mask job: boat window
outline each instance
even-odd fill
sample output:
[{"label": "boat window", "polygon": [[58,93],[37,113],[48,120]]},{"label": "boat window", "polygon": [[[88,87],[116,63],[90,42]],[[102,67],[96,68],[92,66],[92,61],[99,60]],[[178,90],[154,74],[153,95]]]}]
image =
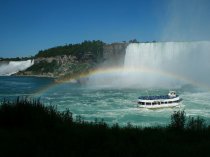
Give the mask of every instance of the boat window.
[{"label": "boat window", "polygon": [[174,101],[174,103],[179,103],[180,101],[181,100],[178,100]]},{"label": "boat window", "polygon": [[146,101],[146,105],[151,105],[151,103],[147,102]]}]

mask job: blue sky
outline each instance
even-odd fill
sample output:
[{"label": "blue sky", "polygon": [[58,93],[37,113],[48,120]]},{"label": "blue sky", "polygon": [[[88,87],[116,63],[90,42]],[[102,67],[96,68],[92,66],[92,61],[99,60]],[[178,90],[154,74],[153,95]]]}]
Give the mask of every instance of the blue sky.
[{"label": "blue sky", "polygon": [[136,38],[140,41],[150,41],[154,40],[161,41],[173,41],[206,40],[210,40],[210,1],[208,0],[0,0],[0,57],[11,57],[36,55],[35,54],[40,50],[64,44],[81,42],[85,40],[101,40],[108,43],[126,41]]}]

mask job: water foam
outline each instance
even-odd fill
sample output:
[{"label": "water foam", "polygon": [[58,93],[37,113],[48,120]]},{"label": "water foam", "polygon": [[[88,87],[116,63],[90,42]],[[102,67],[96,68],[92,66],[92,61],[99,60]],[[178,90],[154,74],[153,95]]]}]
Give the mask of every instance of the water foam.
[{"label": "water foam", "polygon": [[34,64],[34,60],[29,60],[25,61],[8,61],[10,62],[6,64],[4,63],[5,64],[0,64],[0,76],[9,76],[20,71],[22,71],[28,68]]}]

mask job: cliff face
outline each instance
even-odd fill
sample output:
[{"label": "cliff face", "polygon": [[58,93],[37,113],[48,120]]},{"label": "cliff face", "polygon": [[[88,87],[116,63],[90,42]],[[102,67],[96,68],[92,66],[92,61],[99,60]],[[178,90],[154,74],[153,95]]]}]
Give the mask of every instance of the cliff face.
[{"label": "cliff face", "polygon": [[45,58],[36,58],[34,61],[34,65],[24,71],[22,71],[16,74],[17,75],[32,75],[37,76],[54,77],[58,78],[67,75],[71,75],[87,69],[90,68],[91,64],[88,62],[87,61],[83,62],[79,62],[75,56],[71,56],[63,55],[64,56],[60,56]]},{"label": "cliff face", "polygon": [[128,44],[126,43],[114,43],[110,44],[107,44],[103,46],[103,59],[100,60],[102,61],[96,61],[93,56],[92,56],[90,52],[85,52],[83,57],[78,59],[76,56],[66,55],[44,58],[36,58],[34,61],[34,65],[24,71],[18,72],[17,75],[32,75],[39,76],[54,77],[59,78],[75,76],[88,71],[94,68],[101,66],[105,67],[110,66],[118,66],[123,65],[125,53],[126,48]]},{"label": "cliff face", "polygon": [[112,66],[118,66],[123,65],[124,61],[124,57],[126,52],[126,48],[128,45],[128,43],[114,43],[110,44],[104,45],[103,50],[103,56],[104,60],[103,65]]}]

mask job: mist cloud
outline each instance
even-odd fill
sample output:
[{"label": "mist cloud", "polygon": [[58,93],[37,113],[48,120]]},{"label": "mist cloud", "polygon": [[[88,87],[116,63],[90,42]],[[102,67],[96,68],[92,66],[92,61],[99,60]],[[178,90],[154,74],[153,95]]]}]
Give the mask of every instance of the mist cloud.
[{"label": "mist cloud", "polygon": [[210,40],[210,30],[209,32],[210,24],[209,18],[210,16],[210,1],[208,0],[172,0],[168,2],[167,11],[167,21],[165,21],[165,26],[163,29],[162,40],[167,41],[190,41],[194,40],[198,41],[203,40]]}]

